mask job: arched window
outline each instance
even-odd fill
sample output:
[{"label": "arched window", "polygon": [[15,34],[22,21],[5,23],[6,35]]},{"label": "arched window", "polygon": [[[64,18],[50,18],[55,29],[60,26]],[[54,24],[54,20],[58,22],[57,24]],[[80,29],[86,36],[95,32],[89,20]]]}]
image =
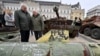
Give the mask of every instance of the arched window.
[{"label": "arched window", "polygon": [[9,7],[10,10],[13,8]]},{"label": "arched window", "polygon": [[67,14],[67,9],[66,12]]},{"label": "arched window", "polygon": [[16,7],[13,7],[13,10],[16,10]]}]

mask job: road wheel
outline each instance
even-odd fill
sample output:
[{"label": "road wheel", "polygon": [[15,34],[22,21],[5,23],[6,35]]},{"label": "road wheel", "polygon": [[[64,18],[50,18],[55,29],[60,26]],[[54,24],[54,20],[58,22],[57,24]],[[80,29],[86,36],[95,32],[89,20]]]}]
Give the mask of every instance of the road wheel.
[{"label": "road wheel", "polygon": [[72,36],[69,38],[76,38],[74,37],[78,36],[78,30],[74,30],[71,34],[70,36]]},{"label": "road wheel", "polygon": [[91,37],[95,39],[100,39],[100,29],[98,28],[94,28],[96,29],[93,29],[91,33]]},{"label": "road wheel", "polygon": [[88,36],[91,34],[91,29],[89,28],[85,28],[84,30],[84,34]]}]

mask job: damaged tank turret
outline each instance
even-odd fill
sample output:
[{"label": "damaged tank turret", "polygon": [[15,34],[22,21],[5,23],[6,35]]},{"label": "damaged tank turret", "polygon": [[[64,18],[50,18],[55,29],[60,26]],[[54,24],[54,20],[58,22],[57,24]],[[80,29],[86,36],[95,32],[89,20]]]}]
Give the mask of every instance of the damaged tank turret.
[{"label": "damaged tank turret", "polygon": [[78,33],[78,29],[74,28],[76,27],[72,25],[73,21],[74,20],[68,20],[64,17],[59,16],[58,9],[59,8],[55,7],[53,9],[56,14],[57,17],[55,18],[50,18],[50,20],[46,20],[44,21],[45,25],[45,27],[44,34],[48,32],[48,31],[52,29],[56,29],[60,30],[58,29],[62,30],[60,29],[64,30],[68,30],[69,32],[69,37],[70,37],[74,38]]}]

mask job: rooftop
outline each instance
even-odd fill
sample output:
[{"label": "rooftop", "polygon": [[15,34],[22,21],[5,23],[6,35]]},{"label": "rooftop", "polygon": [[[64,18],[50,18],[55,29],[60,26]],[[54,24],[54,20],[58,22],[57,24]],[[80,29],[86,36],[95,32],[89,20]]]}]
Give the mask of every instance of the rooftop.
[{"label": "rooftop", "polygon": [[34,1],[37,2],[41,5],[60,5],[61,3],[62,2],[57,2],[45,1]]},{"label": "rooftop", "polygon": [[78,3],[71,6],[73,8],[80,8],[80,3],[78,1]]},{"label": "rooftop", "polygon": [[[32,0],[0,0],[1,1],[4,3],[19,3],[25,1],[32,1],[40,4],[41,5],[55,5],[53,6],[65,5],[61,3],[61,1],[57,2],[49,1],[44,1]],[[67,5],[69,6],[71,6],[73,8],[81,8],[79,1],[77,4],[71,5]],[[68,4],[64,4],[66,5]]]},{"label": "rooftop", "polygon": [[94,11],[95,10],[100,9],[100,5],[98,5],[88,10],[88,12]]}]

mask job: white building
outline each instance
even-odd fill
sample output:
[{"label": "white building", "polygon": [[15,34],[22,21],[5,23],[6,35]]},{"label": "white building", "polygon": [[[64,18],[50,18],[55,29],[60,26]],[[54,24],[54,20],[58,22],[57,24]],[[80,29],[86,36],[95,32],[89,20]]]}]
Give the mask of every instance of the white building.
[{"label": "white building", "polygon": [[71,9],[71,5],[60,5],[59,8],[59,15],[63,17],[66,17],[66,19],[70,19]]},{"label": "white building", "polygon": [[54,11],[53,12],[53,8],[57,5],[59,9],[59,12],[60,16],[65,17],[67,18],[65,19],[70,19],[71,5],[64,5],[59,2],[51,2],[37,1],[32,1],[34,2],[29,1],[25,1],[23,2],[4,2],[4,7],[7,9],[9,9],[13,11],[14,12],[16,10],[20,9],[20,5],[23,3],[27,5],[28,6],[28,10],[31,15],[33,14],[31,13],[35,10],[38,11],[41,15],[45,15],[47,19],[49,19],[55,17],[56,17],[56,15]]},{"label": "white building", "polygon": [[[33,10],[38,10],[39,12],[39,4],[37,3],[31,2],[33,3],[29,2],[22,2],[24,3],[20,2],[18,3],[4,3],[4,5],[5,9],[9,9],[10,10],[14,13],[15,10],[19,10],[22,4],[28,5],[27,6],[27,9],[30,14],[32,15]],[[26,4],[26,3],[27,3],[28,4]],[[33,7],[33,5],[34,5],[34,6]]]},{"label": "white building", "polygon": [[5,9],[9,9],[13,11],[13,14],[15,10],[19,10],[22,3],[27,5],[28,7],[28,11],[32,16],[32,13],[35,9],[37,11],[42,15],[46,15],[44,16],[48,19],[55,17],[56,17],[56,15],[54,11],[53,10],[53,9],[56,5],[59,9],[59,11],[58,11],[60,16],[62,17],[66,17],[66,19],[71,19],[71,13],[72,7],[73,7],[75,6],[65,4],[61,4],[61,2],[53,2],[39,1],[32,1],[34,0],[30,1],[24,1],[20,0],[22,1],[16,1],[18,0],[14,1],[16,0],[12,1],[14,0],[9,1],[5,0],[7,1],[2,1],[4,5]]},{"label": "white building", "polygon": [[88,18],[89,16],[89,18],[93,16],[100,16],[100,5],[99,5],[95,7],[94,7],[89,10],[88,9],[87,16]]},{"label": "white building", "polygon": [[53,10],[53,9],[56,5],[59,9],[59,11],[58,11],[60,16],[62,17],[66,17],[66,19],[70,19],[71,5],[65,5],[60,3],[62,2],[51,2],[39,1],[35,1],[40,4],[40,13],[41,15],[45,15],[46,17],[46,18],[50,19],[51,18],[56,17],[56,15],[54,11]]}]

